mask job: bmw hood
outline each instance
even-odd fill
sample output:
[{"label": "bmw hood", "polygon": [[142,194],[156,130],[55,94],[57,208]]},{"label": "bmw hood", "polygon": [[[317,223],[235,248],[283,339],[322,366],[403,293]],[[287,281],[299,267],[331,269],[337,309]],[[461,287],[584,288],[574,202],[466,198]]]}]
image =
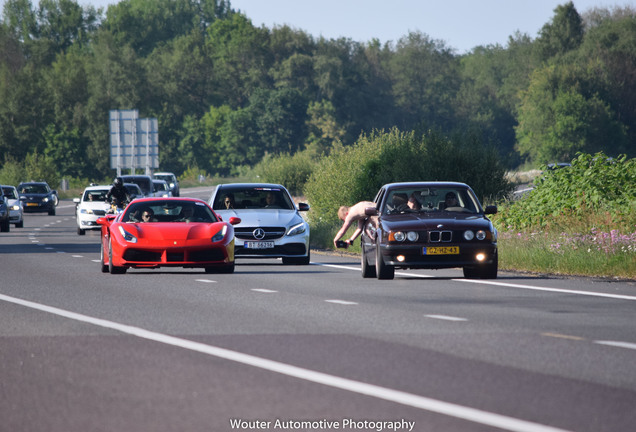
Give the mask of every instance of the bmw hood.
[{"label": "bmw hood", "polygon": [[491,225],[491,221],[484,216],[476,214],[468,215],[464,214],[450,215],[442,215],[439,213],[406,213],[408,214],[391,215],[382,217],[382,222],[393,230],[422,229],[426,229],[437,228],[442,226],[448,229],[462,229],[465,227],[481,227],[485,229],[490,229]]}]

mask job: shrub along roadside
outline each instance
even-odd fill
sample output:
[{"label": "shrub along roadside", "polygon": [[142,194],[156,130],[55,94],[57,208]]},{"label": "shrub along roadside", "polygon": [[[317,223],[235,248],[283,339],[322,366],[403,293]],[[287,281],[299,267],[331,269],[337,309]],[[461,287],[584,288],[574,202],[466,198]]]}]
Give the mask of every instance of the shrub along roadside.
[{"label": "shrub along roadside", "polygon": [[535,272],[636,279],[636,160],[622,156],[612,160],[602,153],[592,154],[579,154],[572,162],[572,166],[552,171],[546,171],[533,190],[521,200],[499,204],[499,213],[492,218],[499,231],[500,268]]},{"label": "shrub along roadside", "polygon": [[[405,181],[458,181],[468,183],[481,199],[494,197],[498,194],[507,194],[511,187],[505,178],[505,171],[494,148],[484,144],[475,136],[456,136],[449,138],[433,131],[419,137],[415,132],[402,132],[394,128],[389,131],[375,131],[370,134],[361,136],[355,145],[336,150],[319,161],[304,188],[305,193],[311,205],[310,222],[319,229],[323,226],[331,228],[338,223],[337,210],[341,205],[351,205],[363,200],[373,200],[378,190],[386,183]],[[330,243],[317,245],[319,247],[331,247]]]}]

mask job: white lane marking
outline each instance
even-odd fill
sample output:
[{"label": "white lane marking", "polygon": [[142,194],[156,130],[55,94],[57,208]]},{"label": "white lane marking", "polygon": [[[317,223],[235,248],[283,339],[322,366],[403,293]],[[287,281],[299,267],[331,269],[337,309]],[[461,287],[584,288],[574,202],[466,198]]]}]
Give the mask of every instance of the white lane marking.
[{"label": "white lane marking", "polygon": [[565,432],[565,430],[476,409],[366,383],[336,376],[254,356],[206,344],[191,341],[131,326],[89,316],[45,305],[0,294],[0,299],[12,303],[75,320],[110,329],[141,338],[197,352],[312,382],[408,406],[506,430],[516,432]]},{"label": "white lane marking", "polygon": [[46,250],[54,250],[54,248],[52,247],[45,247]]},{"label": "white lane marking", "polygon": [[197,279],[194,281],[205,283],[217,283],[217,281],[205,279]]},{"label": "white lane marking", "polygon": [[609,294],[597,292],[590,292],[577,290],[559,289],[558,288],[542,287],[528,285],[516,284],[501,282],[467,279],[452,279],[455,281],[482,284],[494,285],[510,287],[533,290],[551,292],[582,295],[627,300],[636,300],[636,296],[621,295],[615,294]]},{"label": "white lane marking", "polygon": [[636,350],[636,343],[632,343],[616,341],[595,341],[595,343],[603,345],[611,346],[616,347],[632,349]]},{"label": "white lane marking", "polygon": [[72,255],[72,257],[77,258],[83,258],[83,256],[81,255]]},{"label": "white lane marking", "polygon": [[350,270],[360,271],[361,270],[359,267],[355,267],[340,265],[331,264],[317,263],[312,263],[312,264],[320,266],[328,267],[345,269]]},{"label": "white lane marking", "polygon": [[457,317],[442,315],[425,315],[426,317],[436,319],[452,321],[469,321],[465,318]]},{"label": "white lane marking", "polygon": [[279,291],[267,289],[253,288],[255,289],[250,289],[253,291],[263,293],[276,293]]},{"label": "white lane marking", "polygon": [[335,299],[331,299],[329,300],[325,300],[325,302],[344,305],[358,305],[358,303],[356,302],[347,301]]},{"label": "white lane marking", "polygon": [[95,259],[94,259],[90,261],[97,263],[101,263],[101,260]]},{"label": "white lane marking", "polygon": [[[478,279],[469,279],[458,278],[450,280],[460,282],[492,285],[540,291],[552,292],[581,295],[610,298],[624,300],[636,300],[636,296],[613,294],[609,294],[597,292],[592,292],[576,290],[572,290],[544,287],[493,281]],[[318,265],[329,267],[360,271],[360,268],[348,266],[315,263]],[[434,277],[430,275],[409,274],[398,272],[396,274],[425,278]]]}]

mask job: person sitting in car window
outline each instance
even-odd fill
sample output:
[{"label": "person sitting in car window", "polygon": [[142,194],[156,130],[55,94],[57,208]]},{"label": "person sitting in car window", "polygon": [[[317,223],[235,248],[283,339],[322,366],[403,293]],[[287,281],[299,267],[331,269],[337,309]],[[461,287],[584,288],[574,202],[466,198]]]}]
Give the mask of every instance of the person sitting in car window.
[{"label": "person sitting in car window", "polygon": [[224,196],[223,201],[224,205],[226,209],[234,209],[235,207],[235,202],[233,194],[229,193]]},{"label": "person sitting in car window", "polygon": [[452,207],[458,207],[459,205],[457,197],[455,193],[453,192],[448,192],[445,196],[445,201],[442,203],[440,203],[440,209],[446,209]]},{"label": "person sitting in car window", "polygon": [[414,193],[413,193],[409,196],[408,200],[407,205],[410,210],[417,211],[421,209],[421,205],[417,199]]},{"label": "person sitting in car window", "polygon": [[154,218],[154,213],[152,209],[148,208],[142,212],[141,222],[156,222],[156,218]]},{"label": "person sitting in car window", "polygon": [[182,222],[192,222],[194,219],[194,209],[193,207],[188,205],[183,207],[180,213],[180,217],[175,221]]},{"label": "person sitting in car window", "polygon": [[272,192],[268,192],[266,195],[265,200],[265,207],[268,208],[280,208],[280,205],[278,205],[277,198],[276,194]]}]

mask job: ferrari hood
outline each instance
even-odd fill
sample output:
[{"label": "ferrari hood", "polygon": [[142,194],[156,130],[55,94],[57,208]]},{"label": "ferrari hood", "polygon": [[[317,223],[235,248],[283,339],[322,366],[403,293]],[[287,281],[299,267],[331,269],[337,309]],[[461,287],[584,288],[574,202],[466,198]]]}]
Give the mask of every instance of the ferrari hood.
[{"label": "ferrari hood", "polygon": [[211,237],[219,231],[225,225],[222,223],[178,223],[173,222],[159,223],[152,223],[147,223],[123,224],[123,228],[129,231],[133,231],[133,227],[137,232],[137,236],[141,239],[154,241],[169,240],[185,240],[202,238],[207,237]]}]

